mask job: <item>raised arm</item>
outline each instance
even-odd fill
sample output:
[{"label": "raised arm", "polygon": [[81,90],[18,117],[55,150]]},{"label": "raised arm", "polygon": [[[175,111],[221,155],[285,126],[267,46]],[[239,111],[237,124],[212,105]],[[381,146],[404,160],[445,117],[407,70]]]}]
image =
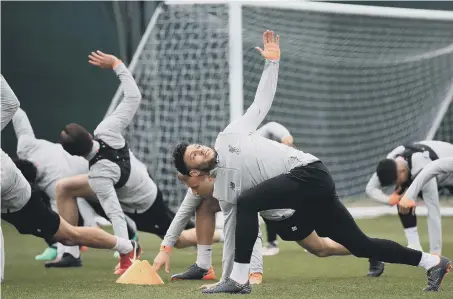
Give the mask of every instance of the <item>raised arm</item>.
[{"label": "raised arm", "polygon": [[417,196],[418,193],[422,190],[423,186],[429,182],[432,179],[439,175],[449,173],[453,174],[453,158],[442,158],[429,163],[423,169],[416,177],[406,192],[404,196],[405,197],[410,200],[414,200]]},{"label": "raised arm", "polygon": [[267,31],[263,34],[264,44],[264,50],[257,48],[257,49],[266,60],[264,70],[259,83],[253,103],[247,110],[245,114],[238,119],[232,122],[224,131],[226,133],[242,133],[247,134],[251,132],[255,132],[257,128],[265,118],[272,104],[277,87],[279,65],[280,55],[279,38],[278,34],[275,39],[273,31]]},{"label": "raised arm", "polygon": [[0,78],[1,96],[0,94],[1,102],[1,129],[2,131],[13,117],[20,105],[20,103],[18,99],[4,77],[0,73]]},{"label": "raised arm", "polygon": [[23,111],[20,107],[14,115],[12,119],[14,129],[16,136],[18,140],[23,136],[28,136],[32,138],[35,138],[34,132],[28,117],[24,110]]},{"label": "raised arm", "polygon": [[98,127],[102,127],[104,130],[108,130],[113,132],[120,133],[129,125],[139,107],[141,100],[141,93],[132,75],[124,64],[119,59],[112,55],[105,54],[100,51],[93,52],[89,55],[90,61],[89,59],[90,64],[104,68],[112,68],[120,79],[124,94],[124,98],[112,114],[102,121]]},{"label": "raised arm", "polygon": [[26,113],[20,107],[14,115],[12,119],[14,129],[17,139],[17,154],[21,159],[26,159],[29,153],[34,149],[38,142],[35,137],[31,124]]}]

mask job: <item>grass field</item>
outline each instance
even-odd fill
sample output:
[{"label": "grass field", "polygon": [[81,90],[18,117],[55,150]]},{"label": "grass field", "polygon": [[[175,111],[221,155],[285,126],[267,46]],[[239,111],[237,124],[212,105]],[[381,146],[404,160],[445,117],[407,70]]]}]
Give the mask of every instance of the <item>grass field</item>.
[{"label": "grass field", "polygon": [[[352,257],[340,257],[320,259],[306,253],[294,243],[281,243],[281,253],[277,256],[265,257],[264,263],[265,271],[263,285],[254,287],[249,299],[286,298],[330,298],[338,299],[371,298],[444,298],[453,299],[453,275],[447,276],[443,283],[441,293],[424,294],[422,290],[426,283],[426,276],[423,269],[406,266],[387,265],[383,276],[379,278],[366,278],[368,264],[366,260]],[[34,256],[44,248],[44,242],[35,237],[19,235],[10,225],[3,223],[3,228],[6,247],[6,258],[5,281],[2,286],[2,294],[5,299],[25,299],[29,298],[88,299],[147,298],[172,299],[199,298],[204,297],[197,288],[201,282],[178,282],[168,283],[170,275],[162,273],[162,277],[166,284],[159,286],[127,286],[114,283],[116,278],[112,273],[115,262],[112,252],[103,250],[90,250],[83,254],[84,267],[76,269],[45,269],[40,262],[34,261]],[[359,224],[364,231],[371,236],[391,239],[406,244],[398,218],[389,216],[371,220],[359,220]],[[195,261],[196,251],[192,249],[176,250],[172,253],[172,274],[181,271]],[[453,217],[443,217],[444,255],[453,257]],[[145,250],[142,257],[152,262],[160,243],[159,239],[153,236],[141,234],[141,243]],[[428,240],[426,230],[426,218],[419,217],[419,228],[423,246],[428,250]],[[221,274],[221,244],[214,247],[214,264],[218,278]],[[212,295],[218,298],[229,298],[233,295]]]}]

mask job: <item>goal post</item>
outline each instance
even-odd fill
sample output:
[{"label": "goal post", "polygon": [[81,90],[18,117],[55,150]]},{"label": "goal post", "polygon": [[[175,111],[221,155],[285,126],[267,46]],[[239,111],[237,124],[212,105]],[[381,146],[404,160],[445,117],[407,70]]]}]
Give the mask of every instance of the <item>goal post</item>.
[{"label": "goal post", "polygon": [[[252,103],[263,67],[263,60],[254,48],[262,43],[262,31],[272,29],[281,36],[282,57],[277,91],[273,105],[264,122],[276,121],[286,126],[294,136],[298,148],[316,155],[329,167],[335,180],[339,194],[344,198],[363,197],[366,184],[377,164],[390,150],[403,143],[435,137],[439,126],[453,126],[453,117],[449,117],[453,87],[453,12],[365,6],[333,3],[301,1],[262,2],[254,1],[167,1],[156,10],[129,67],[138,83],[143,95],[143,100],[135,118],[127,129],[125,135],[135,155],[144,162],[172,205],[177,206],[184,196],[184,186],[177,180],[171,158],[173,146],[182,140],[212,145],[217,135],[233,119],[237,118]],[[121,99],[122,93],[118,91],[107,114],[114,109]]]}]

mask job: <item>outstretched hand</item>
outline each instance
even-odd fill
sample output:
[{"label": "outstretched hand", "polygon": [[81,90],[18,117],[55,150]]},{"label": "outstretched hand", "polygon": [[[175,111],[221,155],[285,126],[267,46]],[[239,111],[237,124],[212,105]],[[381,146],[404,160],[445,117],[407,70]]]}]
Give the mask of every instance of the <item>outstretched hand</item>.
[{"label": "outstretched hand", "polygon": [[279,34],[274,39],[274,32],[268,30],[263,33],[264,50],[259,47],[255,47],[260,53],[263,57],[269,60],[275,60],[279,61],[280,57]]},{"label": "outstretched hand", "polygon": [[161,250],[155,258],[153,263],[153,267],[157,273],[162,267],[165,267],[165,271],[166,273],[170,273],[170,255],[166,252],[162,251]]},{"label": "outstretched hand", "polygon": [[89,59],[89,63],[95,66],[97,66],[101,68],[112,68],[112,69],[119,65],[121,62],[118,58],[113,55],[107,54],[104,53],[98,50],[96,52],[92,52],[90,53],[92,54],[88,55]]}]

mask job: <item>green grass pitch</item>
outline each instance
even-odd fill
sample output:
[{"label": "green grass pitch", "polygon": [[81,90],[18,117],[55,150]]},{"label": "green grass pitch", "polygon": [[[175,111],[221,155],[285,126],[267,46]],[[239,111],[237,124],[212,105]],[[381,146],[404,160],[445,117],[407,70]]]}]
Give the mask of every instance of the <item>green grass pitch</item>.
[{"label": "green grass pitch", "polygon": [[[426,283],[426,276],[422,268],[387,264],[384,274],[379,278],[367,278],[368,260],[349,257],[317,258],[305,252],[294,243],[281,242],[280,255],[264,258],[264,280],[262,285],[254,287],[251,295],[247,295],[249,299],[286,298],[330,298],[335,299],[374,298],[405,298],[409,299],[424,298],[444,298],[453,299],[453,275],[447,275],[442,285],[442,289],[440,293],[424,294],[422,290]],[[34,260],[34,256],[44,250],[45,244],[41,239],[30,236],[21,236],[9,225],[3,222],[6,251],[5,281],[2,286],[3,299],[48,299],[52,298],[65,299],[115,299],[119,298],[136,299],[153,298],[168,299],[204,298],[198,289],[200,282],[169,282],[170,274],[160,273],[166,284],[159,286],[136,286],[115,284],[116,277],[111,273],[116,262],[111,251],[89,249],[83,256],[83,267],[75,269],[45,269],[41,263]],[[369,236],[391,239],[406,244],[402,229],[397,216],[390,216],[369,220],[359,220],[359,225]],[[195,249],[173,250],[171,268],[172,274],[181,271],[195,261],[196,253]],[[141,233],[141,241],[144,251],[142,258],[152,262],[161,242],[157,237]],[[453,258],[453,217],[443,217],[444,255]],[[221,276],[221,245],[215,245],[213,259],[217,277]],[[419,216],[419,230],[424,248],[428,250],[428,239],[425,218]],[[234,295],[210,295],[219,298],[230,298]]]}]

